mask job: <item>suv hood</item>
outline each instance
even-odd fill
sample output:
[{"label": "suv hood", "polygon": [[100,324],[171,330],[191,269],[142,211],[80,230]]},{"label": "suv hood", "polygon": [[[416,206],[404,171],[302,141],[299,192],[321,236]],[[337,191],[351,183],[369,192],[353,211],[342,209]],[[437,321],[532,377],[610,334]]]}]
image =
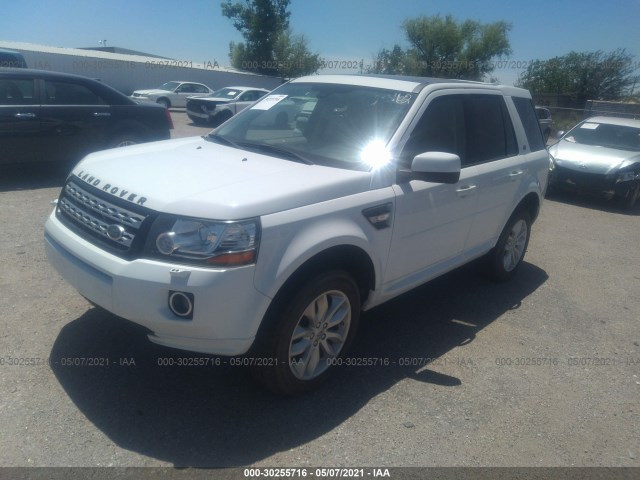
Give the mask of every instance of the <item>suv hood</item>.
[{"label": "suv hood", "polygon": [[366,172],[298,163],[288,160],[216,144],[199,137],[194,137],[119,148],[90,154],[73,169],[71,175],[113,196],[160,212],[219,220],[234,220],[259,216],[304,206],[366,191],[370,188],[371,176]]},{"label": "suv hood", "polygon": [[640,152],[622,150],[605,147],[573,143],[563,139],[549,148],[549,152],[553,157],[557,165],[569,169],[592,173],[607,175],[636,162],[640,162]]}]

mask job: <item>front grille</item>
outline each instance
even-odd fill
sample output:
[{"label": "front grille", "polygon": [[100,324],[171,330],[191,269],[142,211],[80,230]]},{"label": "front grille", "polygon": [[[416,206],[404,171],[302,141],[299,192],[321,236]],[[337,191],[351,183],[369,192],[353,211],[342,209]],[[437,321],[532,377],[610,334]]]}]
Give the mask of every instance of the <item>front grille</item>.
[{"label": "front grille", "polygon": [[150,212],[143,208],[122,200],[111,198],[105,193],[89,185],[82,185],[77,181],[72,179],[64,186],[58,202],[57,212],[58,218],[88,241],[124,255],[131,254],[133,250],[142,246],[147,225],[150,221]]},{"label": "front grille", "polygon": [[556,171],[554,173],[558,182],[581,189],[599,191],[607,190],[613,187],[613,183],[611,179],[602,174],[598,174],[590,172],[583,172],[562,167],[556,167]]}]

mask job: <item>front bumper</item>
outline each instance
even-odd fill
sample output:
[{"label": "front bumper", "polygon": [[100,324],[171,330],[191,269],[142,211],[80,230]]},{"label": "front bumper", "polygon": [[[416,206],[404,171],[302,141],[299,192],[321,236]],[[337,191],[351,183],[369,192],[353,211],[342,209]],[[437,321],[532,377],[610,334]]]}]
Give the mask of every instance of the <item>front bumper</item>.
[{"label": "front bumper", "polygon": [[574,191],[579,191],[591,193],[623,196],[631,189],[637,185],[637,181],[633,180],[618,182],[616,174],[608,175],[575,170],[560,166],[556,164],[554,169],[550,173],[549,180],[549,184],[554,187]]},{"label": "front bumper", "polygon": [[192,107],[190,109],[189,105],[186,110],[187,114],[190,116],[208,120],[214,112],[215,111],[211,111],[211,114],[208,113],[201,110],[200,106]]},{"label": "front bumper", "polygon": [[[116,315],[151,329],[150,341],[166,346],[203,353],[223,355],[240,355],[246,353],[252,345],[260,323],[271,301],[254,288],[254,266],[222,270],[176,265],[148,259],[125,260],[109,253],[86,241],[68,229],[56,218],[54,212],[45,224],[45,248],[50,262],[62,277],[88,299]],[[173,314],[168,305],[169,291],[179,291],[193,294],[194,300],[193,318],[187,321]]]}]

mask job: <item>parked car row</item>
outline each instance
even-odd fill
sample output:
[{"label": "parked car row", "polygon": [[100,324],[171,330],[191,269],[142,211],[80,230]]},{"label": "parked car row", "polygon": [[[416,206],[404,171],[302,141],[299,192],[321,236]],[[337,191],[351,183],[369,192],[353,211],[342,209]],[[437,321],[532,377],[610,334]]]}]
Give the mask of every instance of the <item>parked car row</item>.
[{"label": "parked car row", "polygon": [[191,82],[179,81],[169,81],[156,88],[144,90],[137,90],[132,93],[131,99],[141,102],[148,102],[157,103],[166,108],[177,107],[186,107],[186,102],[188,97],[200,95],[201,96],[213,94],[213,90],[203,84]]}]

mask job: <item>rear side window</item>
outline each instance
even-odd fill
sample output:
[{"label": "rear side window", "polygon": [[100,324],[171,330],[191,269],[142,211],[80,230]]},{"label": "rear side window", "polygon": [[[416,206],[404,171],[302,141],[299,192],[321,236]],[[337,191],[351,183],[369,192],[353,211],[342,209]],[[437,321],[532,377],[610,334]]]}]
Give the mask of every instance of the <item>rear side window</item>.
[{"label": "rear side window", "polygon": [[511,97],[517,110],[523,125],[529,145],[530,151],[537,151],[545,149],[545,144],[536,113],[533,105],[530,99],[519,97]]},{"label": "rear side window", "polygon": [[45,100],[47,105],[106,105],[105,101],[86,86],[79,84],[60,81],[53,81],[45,80]]},{"label": "rear side window", "polygon": [[467,154],[461,165],[471,165],[509,157],[517,154],[517,145],[512,125],[502,96],[494,95],[474,95],[465,97],[465,120],[467,135]]}]

